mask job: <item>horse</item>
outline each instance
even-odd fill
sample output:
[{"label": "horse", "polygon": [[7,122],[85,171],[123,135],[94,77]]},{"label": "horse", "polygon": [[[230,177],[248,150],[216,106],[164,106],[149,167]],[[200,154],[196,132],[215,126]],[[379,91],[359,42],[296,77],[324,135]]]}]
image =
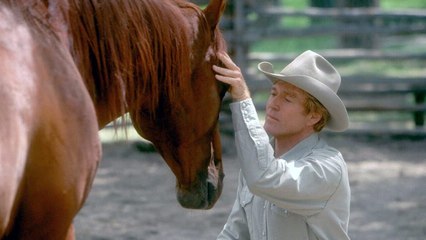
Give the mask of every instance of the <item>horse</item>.
[{"label": "horse", "polygon": [[218,51],[226,51],[226,43],[217,27],[226,4],[226,0],[213,0],[203,9],[192,3],[180,0],[0,0],[0,100],[1,104],[0,127],[0,239],[74,239],[73,219],[84,204],[90,191],[101,157],[101,145],[97,131],[128,113],[136,130],[143,138],[152,142],[175,176],[177,200],[184,208],[207,209],[213,207],[221,193],[224,177],[221,156],[221,148],[218,118],[222,99],[228,87],[215,80],[211,65],[220,63],[216,55]]}]

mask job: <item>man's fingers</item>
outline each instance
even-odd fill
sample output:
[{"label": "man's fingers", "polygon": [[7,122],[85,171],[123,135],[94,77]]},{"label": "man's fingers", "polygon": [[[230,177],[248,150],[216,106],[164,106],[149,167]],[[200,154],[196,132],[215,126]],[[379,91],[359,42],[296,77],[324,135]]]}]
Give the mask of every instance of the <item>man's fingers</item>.
[{"label": "man's fingers", "polygon": [[216,75],[216,77],[215,75],[216,79],[224,83],[228,84],[232,86],[235,82],[235,79],[233,78],[220,75]]},{"label": "man's fingers", "polygon": [[240,72],[228,69],[229,68],[224,68],[214,65],[213,67],[214,71],[224,76],[234,77],[235,78],[240,77]]},{"label": "man's fingers", "polygon": [[216,66],[218,65],[213,65],[213,70],[216,74],[215,77],[217,80],[229,85],[230,85],[229,91],[233,99],[238,101],[243,100],[250,97],[250,93],[249,92],[243,76],[240,69],[225,52],[217,54],[219,60],[223,63],[224,67]]},{"label": "man's fingers", "polygon": [[220,61],[228,68],[234,70],[238,70],[239,72],[239,67],[236,65],[235,64],[226,52],[222,52],[217,54]]}]

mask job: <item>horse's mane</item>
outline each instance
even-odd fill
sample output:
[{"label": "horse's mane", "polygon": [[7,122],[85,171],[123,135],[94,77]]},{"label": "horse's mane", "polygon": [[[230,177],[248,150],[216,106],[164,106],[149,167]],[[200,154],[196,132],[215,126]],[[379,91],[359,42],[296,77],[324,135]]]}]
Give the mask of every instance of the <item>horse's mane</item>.
[{"label": "horse's mane", "polygon": [[[148,93],[152,100],[149,106],[151,110],[157,106],[161,95],[166,95],[172,102],[178,92],[187,92],[190,87],[191,61],[189,54],[190,48],[187,36],[181,32],[189,29],[180,9],[170,1],[146,0],[126,0],[102,1],[90,0],[80,1],[76,0],[70,3],[69,19],[73,53],[80,71],[95,102],[104,101],[119,103],[113,111],[125,112],[125,100],[141,102]],[[177,1],[181,7],[186,6],[191,7],[190,3]],[[125,84],[130,91],[125,92],[124,88]],[[202,12],[196,8],[192,7],[196,11]],[[108,91],[109,96],[105,96]]]}]

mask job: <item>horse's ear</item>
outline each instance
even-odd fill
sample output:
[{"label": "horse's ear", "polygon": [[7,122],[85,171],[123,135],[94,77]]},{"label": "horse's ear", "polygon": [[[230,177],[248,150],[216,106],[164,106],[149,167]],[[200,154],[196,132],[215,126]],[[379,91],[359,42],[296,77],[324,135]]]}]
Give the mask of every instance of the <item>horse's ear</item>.
[{"label": "horse's ear", "polygon": [[227,0],[210,0],[210,1],[207,7],[203,10],[207,20],[211,28],[212,29],[216,28],[222,15],[224,11],[226,6]]}]

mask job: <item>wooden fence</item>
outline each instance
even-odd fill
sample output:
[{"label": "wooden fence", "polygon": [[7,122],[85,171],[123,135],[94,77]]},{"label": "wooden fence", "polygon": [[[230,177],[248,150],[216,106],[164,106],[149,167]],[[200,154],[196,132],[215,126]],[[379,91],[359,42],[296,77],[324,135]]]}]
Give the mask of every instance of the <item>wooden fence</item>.
[{"label": "wooden fence", "polygon": [[[293,39],[322,36],[340,39],[335,46],[329,48],[313,49],[308,45],[305,49],[311,49],[321,54],[334,64],[367,62],[373,64],[377,62],[392,64],[396,63],[405,66],[415,65],[416,69],[411,72],[405,69],[399,74],[390,74],[386,72],[363,73],[363,69],[359,69],[356,73],[342,73],[342,85],[339,93],[348,109],[351,119],[350,131],[357,132],[407,134],[426,134],[424,117],[426,110],[425,98],[426,92],[426,9],[414,10],[384,11],[378,7],[360,8],[308,8],[301,10],[290,9],[282,6],[275,0],[260,1],[248,0],[229,0],[230,5],[221,23],[223,31],[234,59],[243,70],[254,97],[264,95],[270,86],[264,81],[259,80],[264,76],[258,75],[255,66],[259,61],[268,61],[274,63],[282,69],[284,63],[288,63],[300,53],[253,52],[252,47],[256,42],[274,39]],[[302,27],[293,27],[282,24],[283,20],[289,18],[300,18],[307,19],[308,24]],[[407,41],[407,46],[401,44],[393,50],[381,45],[390,39],[394,41]],[[357,39],[361,45],[348,47],[342,42],[352,38]],[[226,123],[230,120],[226,117],[222,117]],[[201,4],[209,1],[194,1]],[[401,117],[408,114],[412,117]]]}]

